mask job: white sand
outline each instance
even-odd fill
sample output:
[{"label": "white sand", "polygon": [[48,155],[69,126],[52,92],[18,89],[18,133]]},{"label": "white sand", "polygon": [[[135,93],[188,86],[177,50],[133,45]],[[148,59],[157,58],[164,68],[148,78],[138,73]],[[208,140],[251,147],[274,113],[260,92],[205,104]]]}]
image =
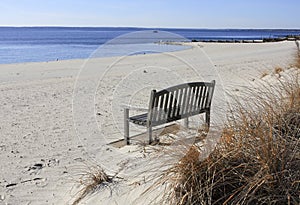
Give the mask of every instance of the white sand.
[{"label": "white sand", "polygon": [[[145,182],[146,177],[155,166],[149,162],[149,156],[158,157],[157,161],[162,161],[163,157],[151,150],[152,154],[144,153],[151,147],[129,146],[117,149],[105,144],[123,138],[123,118],[122,105],[127,104],[143,107],[147,107],[150,90],[164,88],[187,81],[209,81],[213,79],[217,79],[217,88],[213,101],[213,109],[212,120],[215,125],[221,123],[226,109],[227,93],[239,93],[243,88],[259,81],[263,73],[272,73],[275,67],[289,68],[292,63],[296,47],[294,42],[280,42],[261,44],[233,44],[195,43],[192,49],[170,53],[96,59],[92,59],[87,61],[81,60],[5,65],[0,65],[0,101],[1,105],[0,116],[0,204],[69,204],[73,202],[74,196],[79,190],[74,184],[79,180],[79,174],[84,173],[93,164],[99,164],[109,173],[114,173],[123,168],[119,175],[123,180],[119,179],[119,183],[112,186],[112,195],[108,188],[84,199],[82,203],[99,204],[141,204],[142,201],[149,202],[149,196],[144,195],[139,199],[140,193],[150,184]],[[145,130],[132,126],[131,135]],[[196,117],[192,125],[198,126]]]}]

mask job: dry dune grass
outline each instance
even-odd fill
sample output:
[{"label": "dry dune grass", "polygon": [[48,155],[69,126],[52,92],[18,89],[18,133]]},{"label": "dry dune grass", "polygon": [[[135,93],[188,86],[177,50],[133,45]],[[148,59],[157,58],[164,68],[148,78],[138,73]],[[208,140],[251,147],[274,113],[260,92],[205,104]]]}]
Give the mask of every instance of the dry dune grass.
[{"label": "dry dune grass", "polygon": [[80,201],[88,195],[91,194],[100,189],[108,186],[114,182],[114,177],[116,176],[111,176],[107,174],[106,173],[99,165],[94,165],[92,166],[91,166],[85,171],[81,173],[79,178],[78,183],[81,188],[77,193],[77,194],[76,198],[72,204],[73,205],[79,204]]},{"label": "dry dune grass", "polygon": [[297,54],[296,60],[295,67],[300,68],[300,51],[298,51],[298,56]]},{"label": "dry dune grass", "polygon": [[298,57],[297,55],[296,60],[295,67],[300,68],[300,52],[298,52]]},{"label": "dry dune grass", "polygon": [[165,127],[161,133],[159,133],[159,136],[162,136],[166,134],[176,134],[182,129],[180,125],[176,124],[174,124],[174,125],[166,127]]},{"label": "dry dune grass", "polygon": [[280,77],[281,77],[280,73],[284,71],[284,69],[280,67],[276,67],[274,70],[274,73],[278,75]]},{"label": "dry dune grass", "polygon": [[263,78],[269,74],[267,71],[265,71],[261,73],[261,77],[259,78]]},{"label": "dry dune grass", "polygon": [[247,97],[245,101],[241,100],[236,102],[236,109],[232,110],[222,134],[220,142],[212,153],[204,160],[199,160],[201,153],[201,148],[193,145],[179,161],[179,162],[164,172],[161,178],[161,182],[169,183],[162,203],[167,204],[300,204],[300,92],[299,77],[291,77],[290,81],[282,82],[280,81],[277,89],[271,88],[262,94],[254,94],[251,91],[251,100]]}]

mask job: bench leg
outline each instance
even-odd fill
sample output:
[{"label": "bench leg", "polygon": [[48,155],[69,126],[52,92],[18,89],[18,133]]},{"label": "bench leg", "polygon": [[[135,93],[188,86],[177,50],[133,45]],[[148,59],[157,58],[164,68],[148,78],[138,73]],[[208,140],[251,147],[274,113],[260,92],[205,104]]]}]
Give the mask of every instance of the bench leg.
[{"label": "bench leg", "polygon": [[129,134],[129,110],[128,108],[124,108],[124,139],[127,145],[131,144],[130,143]]},{"label": "bench leg", "polygon": [[189,126],[189,122],[188,117],[186,118],[184,118],[184,125],[187,129]]},{"label": "bench leg", "polygon": [[208,111],[206,111],[205,118],[206,116],[205,122],[206,120],[207,129],[209,129],[210,125],[210,110]]},{"label": "bench leg", "polygon": [[147,129],[147,130],[149,137],[149,143],[150,145],[153,141],[152,134],[152,128],[150,125]]}]

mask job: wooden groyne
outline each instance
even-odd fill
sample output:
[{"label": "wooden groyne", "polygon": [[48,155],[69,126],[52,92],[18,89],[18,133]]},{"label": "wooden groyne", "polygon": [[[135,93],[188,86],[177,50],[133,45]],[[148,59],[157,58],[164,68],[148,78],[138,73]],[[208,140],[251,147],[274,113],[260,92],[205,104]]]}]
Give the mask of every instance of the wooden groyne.
[{"label": "wooden groyne", "polygon": [[298,35],[296,36],[290,36],[274,38],[270,38],[254,39],[249,40],[245,39],[215,39],[205,40],[193,39],[190,41],[195,42],[203,42],[220,43],[259,43],[272,42],[289,41],[295,41],[300,40],[300,34],[298,37]]}]

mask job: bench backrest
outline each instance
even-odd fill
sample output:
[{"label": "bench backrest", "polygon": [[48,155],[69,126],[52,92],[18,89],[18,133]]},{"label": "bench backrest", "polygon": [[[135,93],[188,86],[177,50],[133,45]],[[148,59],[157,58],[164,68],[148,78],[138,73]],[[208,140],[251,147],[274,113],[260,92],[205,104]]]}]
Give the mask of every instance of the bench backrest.
[{"label": "bench backrest", "polygon": [[148,114],[148,118],[147,120],[152,126],[159,125],[188,117],[209,111],[210,109],[213,94],[215,85],[215,81],[214,80],[210,82],[197,82],[187,83],[171,87],[160,91],[152,90],[150,98]]}]

